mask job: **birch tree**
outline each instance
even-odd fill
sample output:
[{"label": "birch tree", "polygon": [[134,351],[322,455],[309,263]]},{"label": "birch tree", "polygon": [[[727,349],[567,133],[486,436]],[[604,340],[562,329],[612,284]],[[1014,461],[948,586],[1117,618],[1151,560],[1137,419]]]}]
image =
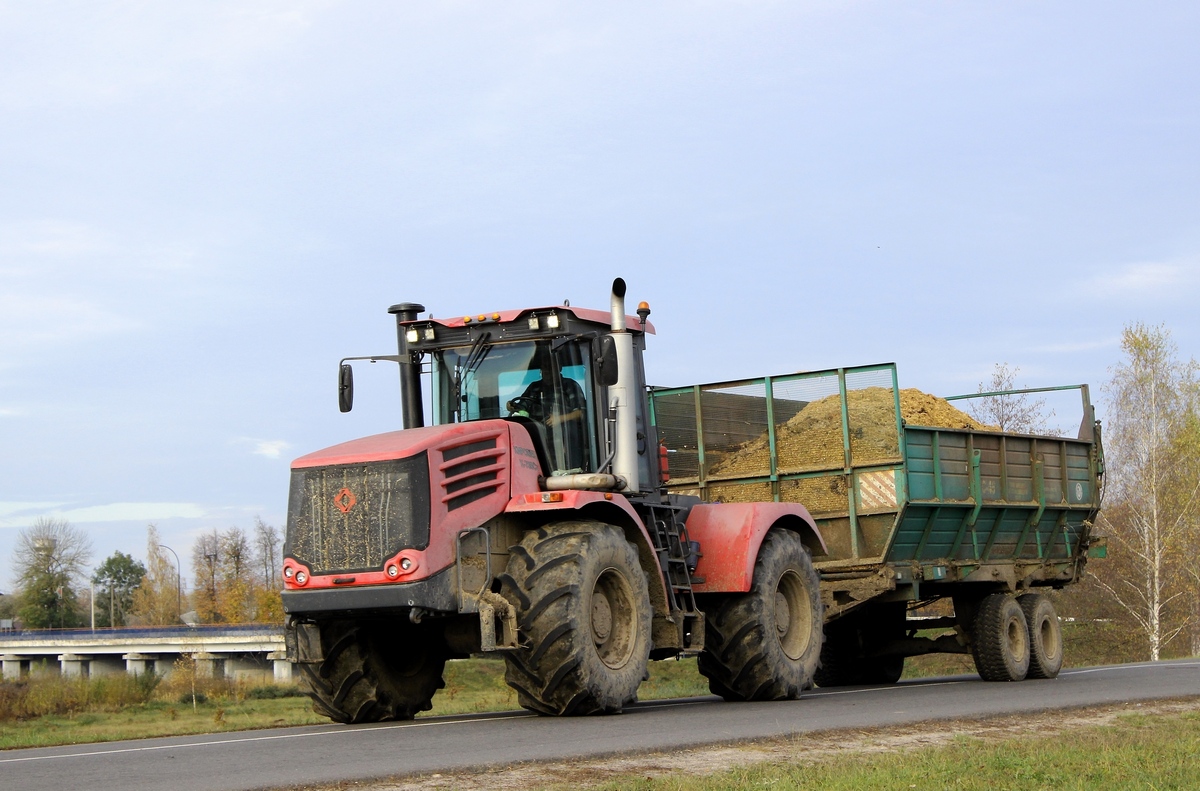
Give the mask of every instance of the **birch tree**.
[{"label": "birch tree", "polygon": [[1116,574],[1101,572],[1096,580],[1128,613],[1144,636],[1150,660],[1159,660],[1163,649],[1195,620],[1196,610],[1189,612],[1183,605],[1191,599],[1198,608],[1196,567],[1186,562],[1196,554],[1196,514],[1198,481],[1192,471],[1200,450],[1193,435],[1197,413],[1197,362],[1179,362],[1177,349],[1166,329],[1137,323],[1124,328],[1121,345],[1124,358],[1111,369],[1112,377],[1104,389],[1108,403],[1105,435],[1107,471],[1106,508],[1099,517],[1112,542]]},{"label": "birch tree", "polygon": [[147,525],[147,538],[146,571],[141,583],[133,593],[131,613],[138,623],[147,625],[177,624],[181,614],[182,580],[175,559],[161,543],[156,525]]}]

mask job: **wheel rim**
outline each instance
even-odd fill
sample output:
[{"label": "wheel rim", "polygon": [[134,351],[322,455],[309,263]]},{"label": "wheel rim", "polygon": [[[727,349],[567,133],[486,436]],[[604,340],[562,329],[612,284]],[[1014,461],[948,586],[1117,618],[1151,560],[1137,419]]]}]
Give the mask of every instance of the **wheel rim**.
[{"label": "wheel rim", "polygon": [[784,652],[790,659],[799,660],[808,648],[812,635],[812,610],[809,592],[799,575],[794,570],[786,570],[777,584],[774,599],[774,620],[777,634]]},{"label": "wheel rim", "polygon": [[592,593],[590,625],[591,636],[600,659],[608,668],[617,669],[623,667],[631,658],[636,641],[637,617],[632,591],[628,583],[618,570],[609,567],[598,577]]},{"label": "wheel rim", "polygon": [[1028,650],[1028,644],[1027,631],[1016,617],[1009,619],[1006,633],[1009,652],[1010,656],[1018,663],[1023,662]]},{"label": "wheel rim", "polygon": [[1040,639],[1043,653],[1047,659],[1052,660],[1057,657],[1061,649],[1058,631],[1055,627],[1057,625],[1051,621],[1050,617],[1045,617],[1041,619],[1040,628]]}]

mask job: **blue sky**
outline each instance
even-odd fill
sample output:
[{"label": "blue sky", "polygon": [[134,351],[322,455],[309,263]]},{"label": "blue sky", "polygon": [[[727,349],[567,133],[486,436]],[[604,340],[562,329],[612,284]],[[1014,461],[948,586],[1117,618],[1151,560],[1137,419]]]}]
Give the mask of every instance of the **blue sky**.
[{"label": "blue sky", "polygon": [[1200,9],[1185,3],[694,2],[661,4],[229,2],[165,3],[0,3],[0,591],[9,591],[15,534],[39,515],[65,516],[92,534],[97,563],[116,548],[143,557],[148,522],[185,558],[199,531],[285,520],[288,461],[310,450],[399,425],[395,368],[360,369],[355,412],[338,414],[333,383],[340,356],[389,352],[395,340],[387,305],[415,300],[440,316],[560,302],[605,307],[609,282],[619,274],[655,311],[648,370],[654,383],[669,385],[895,360],[904,385],[942,394],[973,390],[997,361],[1019,366],[1028,386],[1105,381],[1125,323],[1166,323],[1184,356],[1195,356],[1200,337],[1194,306],[1200,294]]}]

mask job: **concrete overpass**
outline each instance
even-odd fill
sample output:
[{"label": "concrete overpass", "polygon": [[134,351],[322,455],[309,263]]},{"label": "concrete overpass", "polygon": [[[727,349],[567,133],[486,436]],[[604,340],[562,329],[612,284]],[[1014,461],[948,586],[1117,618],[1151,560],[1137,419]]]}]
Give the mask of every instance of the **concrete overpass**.
[{"label": "concrete overpass", "polygon": [[119,673],[141,674],[147,672],[168,673],[181,657],[196,662],[201,673],[221,677],[272,680],[282,683],[291,682],[291,666],[286,659],[282,626],[264,625],[206,625],[193,627],[184,626],[104,629],[40,630],[0,632],[0,657],[3,679],[18,679],[40,667],[67,676],[86,676]]}]

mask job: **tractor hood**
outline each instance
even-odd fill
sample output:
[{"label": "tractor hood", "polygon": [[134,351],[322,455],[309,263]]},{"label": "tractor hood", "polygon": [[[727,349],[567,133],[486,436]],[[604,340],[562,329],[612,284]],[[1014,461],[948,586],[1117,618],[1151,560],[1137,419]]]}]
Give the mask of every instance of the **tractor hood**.
[{"label": "tractor hood", "polygon": [[508,423],[502,420],[485,420],[466,423],[441,425],[388,432],[353,440],[310,453],[293,461],[291,469],[298,469],[391,460],[410,457],[432,448],[458,444],[457,441],[499,428],[507,435]]}]

